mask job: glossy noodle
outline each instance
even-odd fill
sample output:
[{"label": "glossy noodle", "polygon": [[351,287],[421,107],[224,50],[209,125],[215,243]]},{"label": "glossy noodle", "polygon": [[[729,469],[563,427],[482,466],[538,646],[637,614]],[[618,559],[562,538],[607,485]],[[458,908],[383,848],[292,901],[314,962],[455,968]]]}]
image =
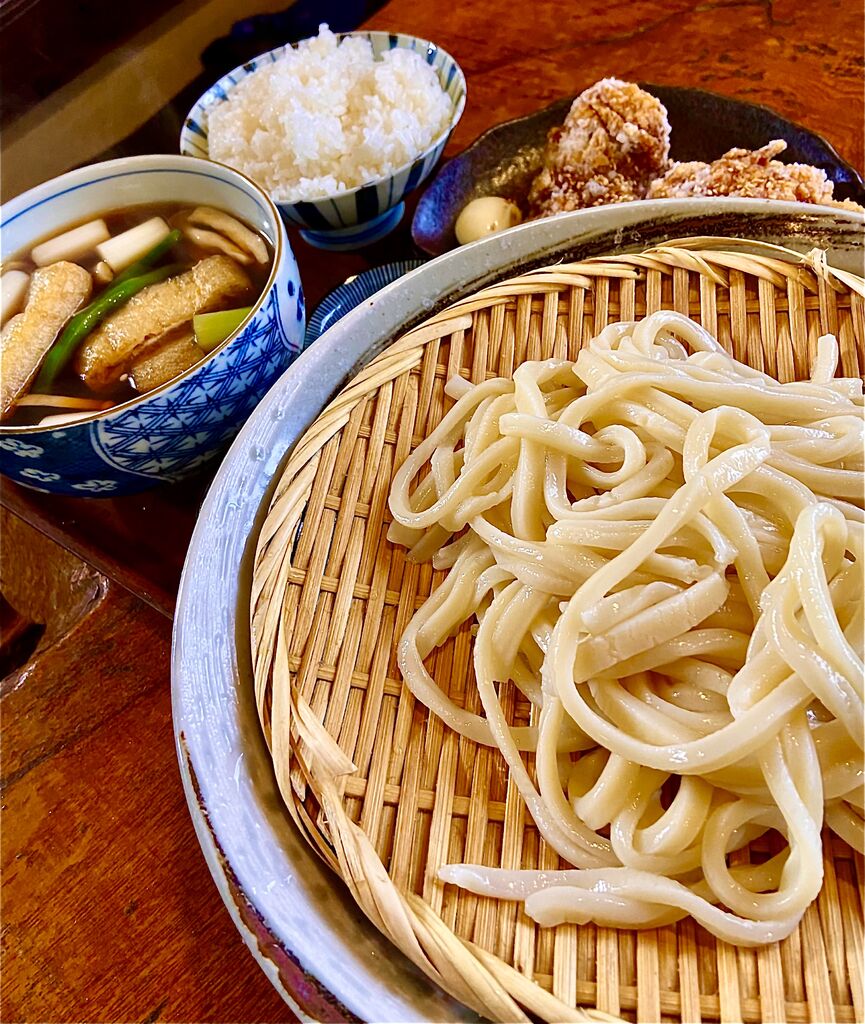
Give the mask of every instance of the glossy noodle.
[{"label": "glossy noodle", "polygon": [[[391,487],[391,539],[448,574],[413,617],[399,644],[399,666],[413,694],[461,736],[499,749],[542,837],[573,868],[539,873],[460,863],[440,868],[441,879],[483,895],[520,901],[540,925],[592,921],[610,927],[653,928],[690,915],[719,938],[747,946],[788,936],[821,889],[823,824],[857,849],[863,849],[863,405],[861,380],[835,378],[839,348],[833,336],[820,337],[811,380],[784,384],[731,358],[705,329],[676,312],[660,311],[637,323],[612,324],[582,350],[576,361],[524,362],[510,379],[448,382],[453,407],[399,468]],[[424,661],[465,623],[475,621],[474,668],[483,716],[456,706]],[[511,680],[531,705],[530,724],[513,728],[502,707],[499,685]],[[732,855],[763,835],[771,852],[748,863]]]}]

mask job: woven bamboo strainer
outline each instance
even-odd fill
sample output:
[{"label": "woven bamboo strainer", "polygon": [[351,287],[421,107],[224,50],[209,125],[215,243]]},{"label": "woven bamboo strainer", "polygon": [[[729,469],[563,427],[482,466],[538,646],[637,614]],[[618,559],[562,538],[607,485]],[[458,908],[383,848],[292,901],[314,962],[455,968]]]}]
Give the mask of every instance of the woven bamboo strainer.
[{"label": "woven bamboo strainer", "polygon": [[[623,255],[540,269],[486,289],[438,314],[388,348],[353,379],[304,434],[284,468],[259,539],[251,605],[256,697],[284,801],[307,839],[342,878],[366,915],[417,965],[452,995],[492,1020],[586,1021],[625,1017],[646,1021],[863,1021],[862,859],[829,833],[825,837],[825,880],[821,894],[790,938],[762,949],[738,949],[717,940],[690,920],[658,930],[630,933],[584,925],[539,929],[517,903],[481,898],[443,885],[435,875],[442,863],[466,861],[519,868],[561,866],[539,837],[499,753],[461,738],[414,701],[397,668],[395,648],[408,620],[443,575],[406,560],[404,549],[387,542],[387,499],[393,472],[450,407],[444,382],[457,372],[474,382],[512,372],[521,361],[554,357],[575,359],[579,346],[609,323],[670,307],[700,320],[736,357],[785,381],[807,376],[819,334],[830,330],[839,338],[843,375],[865,371],[865,292],[861,279],[828,269],[816,253],[805,260],[786,250],[702,238],[681,240],[635,255]],[[477,712],[480,706],[472,678],[470,629],[467,625],[432,657],[433,676],[450,684],[450,699]],[[513,722],[526,723],[529,707],[517,690],[505,686],[503,703]]]}]

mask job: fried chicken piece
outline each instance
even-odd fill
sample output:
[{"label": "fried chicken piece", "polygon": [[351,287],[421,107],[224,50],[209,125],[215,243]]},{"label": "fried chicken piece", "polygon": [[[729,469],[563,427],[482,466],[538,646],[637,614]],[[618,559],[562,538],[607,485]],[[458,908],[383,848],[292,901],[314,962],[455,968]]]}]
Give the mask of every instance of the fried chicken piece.
[{"label": "fried chicken piece", "polygon": [[670,128],[666,110],[658,99],[633,84],[614,79],[602,79],[575,98],[562,126],[550,130],[544,157],[544,166],[534,180],[529,195],[529,203],[534,216],[543,216],[574,209],[642,198],[651,181],[664,173],[669,165],[669,144]]},{"label": "fried chicken piece", "polygon": [[616,171],[600,173],[587,177],[568,168],[555,168],[551,170],[546,168],[536,177],[531,198],[536,217],[617,203],[627,202],[643,198],[645,190],[635,182]]},{"label": "fried chicken piece", "polygon": [[674,162],[663,176],[655,179],[649,186],[646,198],[656,199],[661,198],[686,198],[709,195],[708,188],[711,165],[700,161]]},{"label": "fried chicken piece", "polygon": [[834,184],[822,170],[806,164],[785,164],[773,158],[787,148],[784,140],[774,140],[756,151],[734,148],[712,163],[692,162],[674,164],[664,175],[653,181],[648,190],[647,198],[683,198],[695,196],[732,196],[770,199],[839,206],[854,209],[863,209],[854,203],[833,200]]}]

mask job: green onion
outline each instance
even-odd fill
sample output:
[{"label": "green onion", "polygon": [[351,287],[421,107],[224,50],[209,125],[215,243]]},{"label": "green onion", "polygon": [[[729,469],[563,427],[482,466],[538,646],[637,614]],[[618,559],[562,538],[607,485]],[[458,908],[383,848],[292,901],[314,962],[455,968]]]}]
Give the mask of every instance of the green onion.
[{"label": "green onion", "polygon": [[206,352],[210,352],[220,344],[236,330],[251,311],[252,307],[235,309],[193,315],[193,322],[196,344]]}]

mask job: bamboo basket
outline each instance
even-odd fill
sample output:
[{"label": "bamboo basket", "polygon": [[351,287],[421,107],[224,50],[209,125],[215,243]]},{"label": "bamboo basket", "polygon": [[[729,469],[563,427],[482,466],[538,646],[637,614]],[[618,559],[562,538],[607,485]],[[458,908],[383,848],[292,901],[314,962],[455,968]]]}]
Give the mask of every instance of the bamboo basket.
[{"label": "bamboo basket", "polygon": [[[499,753],[461,738],[414,701],[397,670],[395,647],[411,615],[443,575],[405,560],[405,550],[387,543],[387,498],[394,471],[451,406],[443,385],[456,372],[473,381],[510,373],[524,359],[575,358],[580,345],[609,323],[670,307],[698,319],[736,357],[785,381],[807,376],[819,334],[831,330],[839,339],[843,375],[865,371],[865,290],[861,279],[829,269],[818,252],[804,258],[774,247],[703,237],[681,240],[643,252],[544,268],[487,288],[433,317],[385,350],[350,382],[300,439],[282,474],[259,538],[251,602],[252,645],[257,704],[283,798],[306,839],[342,878],[366,915],[403,953],[448,992],[491,1020],[786,1021],[863,1021],[862,858],[834,836],[824,835],[825,879],[821,894],[790,938],[762,949],[742,949],[720,942],[690,920],[639,933],[576,925],[541,930],[516,903],[482,898],[442,885],[435,873],[446,862],[471,861],[510,867],[559,867],[558,857],[541,841]],[[432,670],[458,704],[480,710],[472,676],[468,625],[433,656]],[[504,704],[515,724],[526,723],[529,707],[517,690],[505,688]]]}]

